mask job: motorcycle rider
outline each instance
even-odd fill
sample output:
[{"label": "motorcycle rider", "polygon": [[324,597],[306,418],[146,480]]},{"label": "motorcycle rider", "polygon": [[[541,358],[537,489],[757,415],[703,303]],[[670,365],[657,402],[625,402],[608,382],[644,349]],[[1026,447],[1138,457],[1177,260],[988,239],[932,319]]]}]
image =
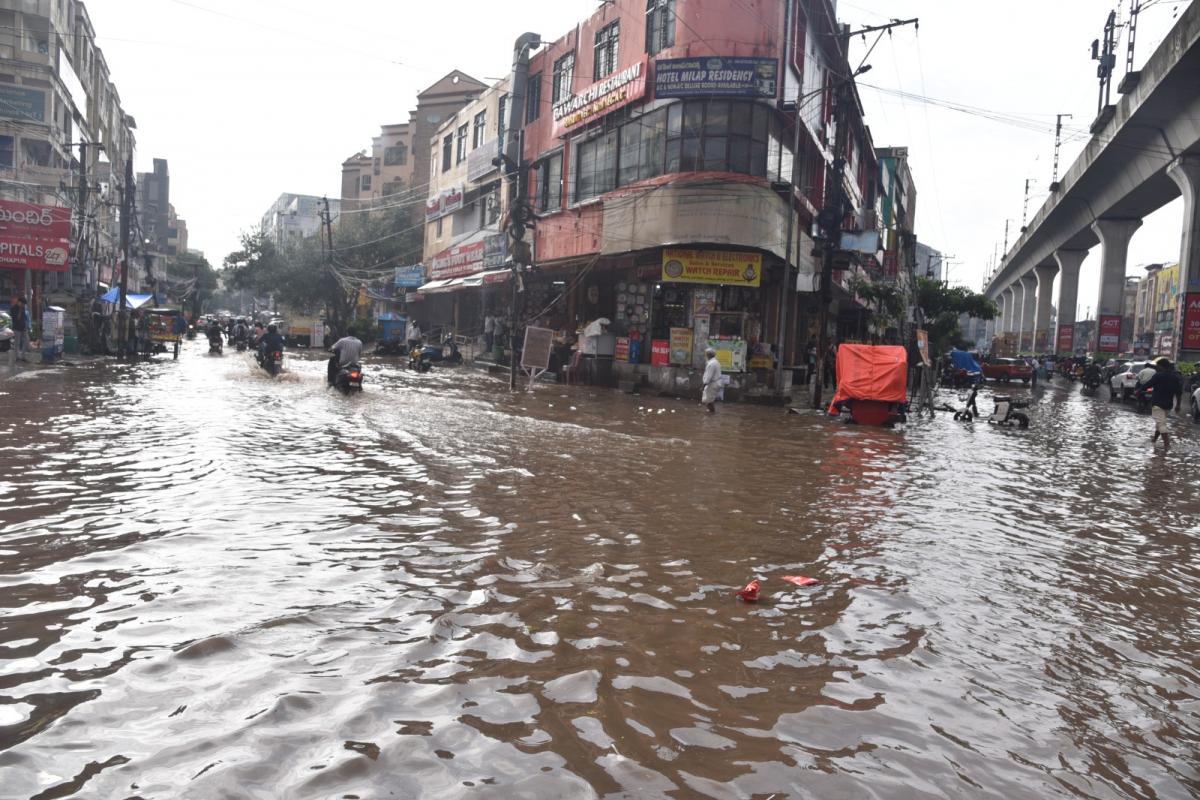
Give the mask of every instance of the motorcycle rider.
[{"label": "motorcycle rider", "polygon": [[334,385],[339,370],[354,364],[359,364],[363,345],[361,341],[352,332],[348,332],[345,336],[337,341],[331,348],[333,354],[328,361],[327,376],[328,385]]},{"label": "motorcycle rider", "polygon": [[259,342],[259,362],[265,362],[267,352],[278,352],[282,353],[284,349],[284,342],[283,338],[278,332],[276,324],[270,324],[267,328],[267,332],[262,336]]},{"label": "motorcycle rider", "polygon": [[243,318],[238,318],[233,330],[233,339],[236,344],[245,343],[248,336],[248,329]]},{"label": "motorcycle rider", "polygon": [[1094,386],[1099,386],[1102,381],[1102,377],[1100,367],[1093,361],[1089,360],[1084,370],[1083,380],[1085,385]]},{"label": "motorcycle rider", "polygon": [[206,335],[210,343],[210,347],[214,347],[223,344],[222,330],[219,322],[214,317],[210,322],[206,330]]}]

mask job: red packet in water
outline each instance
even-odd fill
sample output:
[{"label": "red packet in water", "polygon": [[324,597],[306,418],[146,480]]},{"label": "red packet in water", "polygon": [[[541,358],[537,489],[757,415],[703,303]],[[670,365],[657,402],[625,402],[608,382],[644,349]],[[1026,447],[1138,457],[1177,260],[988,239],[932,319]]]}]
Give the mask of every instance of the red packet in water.
[{"label": "red packet in water", "polygon": [[807,587],[819,584],[819,580],[814,578],[803,576],[783,576],[782,580],[793,584],[799,587]]},{"label": "red packet in water", "polygon": [[751,581],[741,590],[736,593],[736,596],[748,603],[755,603],[759,600],[760,587],[761,585],[759,580],[756,579]]}]

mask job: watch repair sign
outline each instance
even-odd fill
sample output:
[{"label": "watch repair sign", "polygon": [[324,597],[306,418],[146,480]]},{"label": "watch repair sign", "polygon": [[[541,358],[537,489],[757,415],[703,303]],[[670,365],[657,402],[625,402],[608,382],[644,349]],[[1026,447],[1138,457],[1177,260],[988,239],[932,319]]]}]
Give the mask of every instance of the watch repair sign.
[{"label": "watch repair sign", "polygon": [[0,268],[23,269],[42,271],[65,272],[69,267],[71,224],[71,212],[69,208],[38,205],[10,200],[0,200]]}]

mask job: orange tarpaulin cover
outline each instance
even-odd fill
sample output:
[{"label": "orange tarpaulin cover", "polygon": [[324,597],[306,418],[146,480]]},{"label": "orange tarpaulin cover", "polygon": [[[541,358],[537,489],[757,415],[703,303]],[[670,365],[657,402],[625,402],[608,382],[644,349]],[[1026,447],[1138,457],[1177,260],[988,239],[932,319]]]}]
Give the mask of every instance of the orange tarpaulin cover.
[{"label": "orange tarpaulin cover", "polygon": [[837,415],[839,403],[849,400],[871,400],[905,404],[907,400],[907,354],[905,348],[898,346],[883,346],[844,344],[839,346],[837,353],[837,390],[828,413]]}]

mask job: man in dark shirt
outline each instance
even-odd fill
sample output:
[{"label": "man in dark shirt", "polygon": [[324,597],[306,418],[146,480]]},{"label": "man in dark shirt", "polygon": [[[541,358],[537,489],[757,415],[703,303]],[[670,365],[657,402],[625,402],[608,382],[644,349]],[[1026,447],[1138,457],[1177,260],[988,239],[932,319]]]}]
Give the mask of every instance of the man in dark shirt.
[{"label": "man in dark shirt", "polygon": [[1178,414],[1182,392],[1182,383],[1176,374],[1170,361],[1161,357],[1155,364],[1156,373],[1142,386],[1142,391],[1152,391],[1152,416],[1155,422],[1155,432],[1152,437],[1153,444],[1161,435],[1165,448],[1169,448],[1170,436],[1167,424],[1168,413],[1173,406]]},{"label": "man in dark shirt", "polygon": [[267,333],[261,338],[259,346],[260,360],[264,360],[267,353],[272,352],[282,352],[284,349],[284,342],[283,338],[278,332],[276,325],[272,324],[267,327]]},{"label": "man in dark shirt", "polygon": [[21,361],[28,361],[27,354],[29,346],[29,332],[30,328],[28,311],[23,298],[19,296],[14,296],[11,304],[10,313],[12,320],[12,328],[15,334],[16,358]]}]

